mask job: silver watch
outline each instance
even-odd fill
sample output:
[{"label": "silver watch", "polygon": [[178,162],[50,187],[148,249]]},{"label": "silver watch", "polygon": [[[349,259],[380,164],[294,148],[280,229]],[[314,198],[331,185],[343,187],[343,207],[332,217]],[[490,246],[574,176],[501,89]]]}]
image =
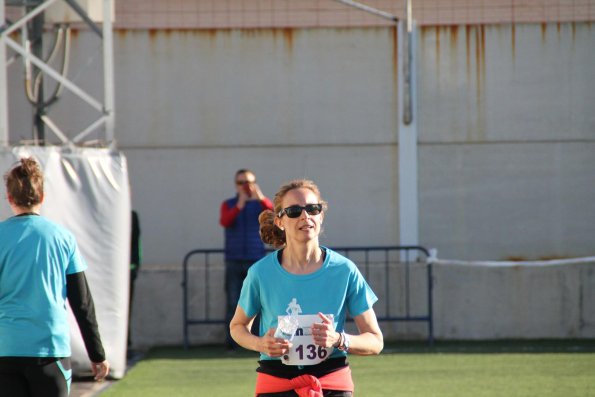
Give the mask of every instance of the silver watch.
[{"label": "silver watch", "polygon": [[347,352],[349,351],[350,343],[349,337],[348,336],[345,332],[341,332],[341,343],[338,347],[339,350]]}]

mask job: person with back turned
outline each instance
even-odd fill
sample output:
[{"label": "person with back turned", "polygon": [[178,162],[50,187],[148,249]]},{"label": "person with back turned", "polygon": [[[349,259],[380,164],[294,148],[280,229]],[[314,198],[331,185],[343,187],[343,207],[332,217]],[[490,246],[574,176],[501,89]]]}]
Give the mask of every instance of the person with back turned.
[{"label": "person with back turned", "polygon": [[103,381],[109,373],[109,366],[102,344],[96,320],[94,305],[84,271],[87,267],[73,234],[63,227],[40,215],[40,210],[44,197],[44,177],[38,164],[33,158],[24,158],[5,175],[7,198],[14,216],[0,223],[0,395],[15,397],[65,397],[69,395],[72,375],[71,364],[70,332],[67,309],[67,301],[72,309],[81,332],[90,361],[95,380]]}]

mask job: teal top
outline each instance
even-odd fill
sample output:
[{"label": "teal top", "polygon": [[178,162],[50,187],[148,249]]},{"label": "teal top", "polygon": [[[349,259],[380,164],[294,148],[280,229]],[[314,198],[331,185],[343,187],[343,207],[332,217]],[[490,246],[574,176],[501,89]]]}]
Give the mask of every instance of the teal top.
[{"label": "teal top", "polygon": [[0,356],[39,357],[67,357],[71,356],[70,341],[70,329],[68,321],[66,283],[66,275],[84,271],[87,266],[80,252],[73,234],[63,227],[41,216],[33,215],[23,215],[10,218],[0,224]]},{"label": "teal top", "polygon": [[[316,272],[304,275],[291,274],[282,267],[278,260],[278,251],[273,252],[254,264],[249,270],[242,288],[239,304],[249,318],[261,312],[260,335],[264,335],[271,328],[277,328],[278,316],[289,314],[291,302],[299,306],[300,315],[315,315],[320,312],[333,315],[335,328],[339,332],[344,330],[347,313],[354,317],[370,309],[378,299],[354,263],[349,259],[325,247],[321,247],[327,252],[323,264]],[[330,357],[340,357],[347,354],[335,348]],[[261,360],[275,359],[261,353]]]}]

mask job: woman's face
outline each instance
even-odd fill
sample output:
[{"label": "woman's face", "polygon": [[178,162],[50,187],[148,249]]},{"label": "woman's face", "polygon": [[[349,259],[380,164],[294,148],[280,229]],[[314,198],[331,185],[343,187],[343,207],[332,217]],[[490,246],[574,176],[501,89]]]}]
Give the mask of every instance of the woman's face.
[{"label": "woman's face", "polygon": [[[321,226],[323,222],[324,213],[322,212],[316,215],[310,215],[303,209],[301,213],[297,218],[289,218],[285,213],[281,218],[277,217],[275,221],[277,226],[285,230],[287,243],[291,245],[291,242],[300,243],[305,243],[315,239],[317,240],[321,230]],[[305,188],[291,189],[283,198],[282,203],[284,209],[288,207],[297,205],[302,207],[308,204],[319,204],[319,199],[315,193],[309,189]]]}]

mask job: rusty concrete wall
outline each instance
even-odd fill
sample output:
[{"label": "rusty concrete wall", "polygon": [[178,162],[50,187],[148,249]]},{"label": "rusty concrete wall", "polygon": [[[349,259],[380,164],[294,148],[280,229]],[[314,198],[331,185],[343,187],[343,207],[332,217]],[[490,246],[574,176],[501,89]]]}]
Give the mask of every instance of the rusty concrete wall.
[{"label": "rusty concrete wall", "polygon": [[595,37],[590,25],[572,24],[460,26],[423,28],[420,35],[420,85],[419,103],[420,123],[420,234],[425,245],[438,247],[443,257],[478,260],[525,259],[567,257],[592,254],[593,231],[591,214],[595,213],[591,186],[594,181],[595,166],[592,155],[595,141],[595,115],[592,110],[595,103],[595,88],[592,78],[595,62]]},{"label": "rusty concrete wall", "polygon": [[[533,24],[426,27],[420,29],[420,110],[421,116],[421,142],[452,143],[567,141],[592,139],[594,117],[590,110],[595,99],[585,66],[592,65],[595,46],[590,24]],[[583,49],[578,43],[585,43]]]},{"label": "rusty concrete wall", "polygon": [[[119,133],[119,142],[129,157],[134,197],[149,230],[175,228],[175,232],[158,232],[161,248],[154,239],[147,243],[152,263],[176,263],[186,251],[196,247],[221,247],[223,233],[218,221],[220,201],[234,193],[233,178],[235,170],[246,166],[254,170],[265,193],[271,197],[282,182],[297,177],[308,177],[317,180],[330,204],[324,241],[340,241],[331,236],[343,229],[343,244],[354,245],[397,242],[396,97],[396,70],[392,31],[380,27],[357,34],[348,30],[303,30],[174,32],[149,34],[133,31],[119,34],[119,53],[123,55],[134,50],[147,55],[134,59],[127,58],[116,70],[128,77],[125,88],[118,90],[118,129],[135,133]],[[364,201],[379,214],[372,223],[359,209]],[[155,175],[161,175],[159,191],[169,190],[177,195],[154,195],[155,185],[149,181]],[[147,62],[149,54],[156,54],[160,62]],[[352,213],[355,218],[344,217],[344,213]]]},{"label": "rusty concrete wall", "polygon": [[[395,31],[390,27],[350,29],[169,30],[165,31],[119,30],[115,37],[116,120],[118,144],[128,158],[133,206],[140,212],[143,235],[145,269],[139,278],[137,328],[156,343],[180,340],[181,295],[179,269],[185,253],[194,248],[222,247],[223,233],[218,223],[219,202],[233,192],[233,172],[242,166],[254,169],[265,193],[271,196],[282,182],[298,176],[316,179],[329,203],[322,243],[329,245],[393,245],[398,241],[396,83]],[[595,97],[595,30],[589,22],[576,24],[425,27],[418,34],[419,117],[420,239],[423,245],[437,248],[441,258],[489,259],[592,256],[595,230],[595,156]],[[83,70],[83,66],[96,64],[97,39],[86,31],[74,36],[71,75],[82,85],[98,88],[93,75],[102,73],[99,67]],[[22,72],[15,62],[9,68],[11,136],[15,141],[29,136],[31,115],[22,94]],[[54,119],[84,126],[91,120],[88,109],[66,94],[52,109]],[[462,336],[444,324],[443,335]]]},{"label": "rusty concrete wall", "polygon": [[[221,247],[223,233],[218,223],[219,201],[233,193],[232,176],[237,167],[253,167],[266,194],[272,195],[283,181],[296,177],[315,178],[330,204],[323,242],[330,245],[370,245],[394,244],[398,241],[396,84],[395,30],[383,27],[355,29],[289,29],[174,31],[120,30],[115,37],[116,107],[117,141],[129,160],[134,206],[139,210],[144,228],[145,259],[148,264],[178,265],[185,252],[197,247]],[[595,224],[588,215],[595,213],[595,160],[592,155],[595,141],[595,79],[591,78],[595,63],[595,31],[590,24],[425,27],[419,31],[419,112],[420,242],[438,249],[443,257],[465,259],[494,259],[584,256],[592,254]],[[101,67],[82,68],[96,61],[97,38],[85,31],[73,36],[73,57],[70,72],[81,85],[99,88],[92,76],[101,73]],[[22,94],[22,71],[16,61],[9,69],[10,104],[12,139],[28,138],[31,116]],[[83,128],[93,120],[89,108],[67,94],[51,108],[54,121]]]}]

